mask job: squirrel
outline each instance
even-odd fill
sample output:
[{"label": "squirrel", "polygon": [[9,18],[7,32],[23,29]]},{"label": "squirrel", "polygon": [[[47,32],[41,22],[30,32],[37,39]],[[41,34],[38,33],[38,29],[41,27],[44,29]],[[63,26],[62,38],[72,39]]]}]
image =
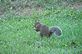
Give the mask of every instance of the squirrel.
[{"label": "squirrel", "polygon": [[55,35],[60,36],[61,34],[61,29],[58,27],[51,27],[49,30],[49,27],[40,23],[41,22],[35,22],[35,26],[34,24],[35,30],[36,32],[40,32],[40,35],[41,37],[45,36],[50,37],[54,32]]}]

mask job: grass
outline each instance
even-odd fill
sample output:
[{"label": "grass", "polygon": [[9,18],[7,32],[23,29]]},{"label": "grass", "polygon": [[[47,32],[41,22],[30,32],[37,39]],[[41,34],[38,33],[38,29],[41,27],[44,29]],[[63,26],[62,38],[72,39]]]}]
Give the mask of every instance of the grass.
[{"label": "grass", "polygon": [[[8,11],[2,16],[0,16],[0,54],[82,54],[82,32],[81,34],[82,30],[81,31],[82,27],[82,10],[77,11],[79,10],[72,9],[66,6],[68,5],[62,4],[65,5],[61,7],[62,2],[63,0],[59,1],[61,0],[54,0],[54,3],[53,0],[37,0],[32,3],[33,0],[28,2],[27,2],[28,0],[21,1],[23,0],[21,0],[19,3],[19,0],[15,1],[17,0],[0,0],[0,7],[4,7],[2,8],[1,9],[2,12],[6,11]],[[42,39],[40,36],[36,31],[34,31],[33,27],[35,20],[40,20],[44,25],[45,23],[48,27],[55,26],[59,26],[62,30],[62,35],[59,37],[58,37],[54,35],[53,35],[49,38],[43,37]],[[40,7],[39,8],[42,8],[42,11],[38,12],[34,11],[34,10],[30,12],[32,12],[31,16],[18,16],[15,14],[14,14],[15,9],[14,12],[12,9],[16,8],[16,10],[18,9],[19,11],[19,7],[21,7],[20,10],[23,8],[26,8],[26,4],[28,7],[28,5],[32,8],[37,8],[36,6],[39,6],[40,3]],[[67,0],[67,2],[71,3],[70,2],[72,1],[73,2],[77,0],[69,0],[69,1]],[[13,13],[11,13],[12,11]],[[2,14],[4,13],[0,13]],[[29,3],[31,4],[28,4]],[[57,6],[58,5],[60,6]]]},{"label": "grass", "polygon": [[[15,16],[11,15],[5,16],[5,18],[0,19],[0,54],[81,54],[82,52],[82,32],[81,34],[82,30],[81,31],[82,27],[82,24],[81,26],[82,20],[82,13],[81,11],[73,10],[75,9],[65,8],[57,8],[59,9],[46,10],[38,14],[39,13],[35,13],[31,16]],[[59,26],[62,30],[62,35],[59,37],[58,37],[54,35],[53,35],[49,38],[43,37],[45,38],[41,38],[39,34],[33,30],[33,25],[35,21],[36,20],[38,19],[43,23],[50,27],[53,26]]]}]

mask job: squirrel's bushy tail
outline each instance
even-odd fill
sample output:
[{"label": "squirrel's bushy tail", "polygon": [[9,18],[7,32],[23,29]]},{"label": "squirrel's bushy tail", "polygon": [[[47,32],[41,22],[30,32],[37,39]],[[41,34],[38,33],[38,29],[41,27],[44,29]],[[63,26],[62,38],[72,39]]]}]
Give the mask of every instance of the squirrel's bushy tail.
[{"label": "squirrel's bushy tail", "polygon": [[60,36],[62,32],[62,30],[58,27],[53,27],[51,28],[50,29],[50,33],[52,33],[53,35],[53,33],[58,36]]}]

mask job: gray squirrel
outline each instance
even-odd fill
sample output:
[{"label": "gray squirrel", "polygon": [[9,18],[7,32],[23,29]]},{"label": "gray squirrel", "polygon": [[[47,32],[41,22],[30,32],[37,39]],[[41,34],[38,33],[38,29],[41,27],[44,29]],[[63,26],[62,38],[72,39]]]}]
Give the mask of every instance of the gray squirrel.
[{"label": "gray squirrel", "polygon": [[62,32],[60,28],[58,27],[53,27],[49,28],[48,26],[41,24],[38,20],[36,23],[35,21],[34,27],[36,32],[40,32],[40,36],[42,37],[45,36],[49,37],[53,34],[58,35],[56,36],[60,36]]}]

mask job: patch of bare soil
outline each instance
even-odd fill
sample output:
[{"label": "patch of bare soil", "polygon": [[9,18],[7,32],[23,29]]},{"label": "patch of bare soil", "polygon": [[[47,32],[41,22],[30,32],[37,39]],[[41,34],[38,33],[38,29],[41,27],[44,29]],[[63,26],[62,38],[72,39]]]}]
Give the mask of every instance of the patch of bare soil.
[{"label": "patch of bare soil", "polygon": [[[12,2],[11,3],[9,9],[8,7],[8,12],[13,15],[26,16],[28,16],[29,14],[29,16],[33,14],[33,12],[35,12],[39,13],[43,11],[43,9],[42,5],[41,5],[36,1],[28,1],[30,2],[23,1],[25,2],[22,1],[18,2],[17,0],[16,2],[14,1]],[[7,11],[4,11],[4,10],[0,8],[0,16],[5,14],[3,13]],[[21,3],[22,3],[22,4],[21,5]]]},{"label": "patch of bare soil", "polygon": [[3,15],[5,11],[4,8],[0,7],[0,15]]},{"label": "patch of bare soil", "polygon": [[[29,3],[29,5],[28,4],[26,8],[20,9],[15,11],[15,13],[16,15],[28,16],[29,15],[29,16],[33,14],[33,12],[41,13],[43,11],[43,7],[41,5],[38,4],[36,4],[37,3],[32,1],[31,3]],[[82,2],[76,2],[72,4],[69,4],[67,2],[63,2],[62,6],[64,4],[64,5],[68,6],[74,9],[77,9],[77,10],[82,9]],[[35,5],[34,7],[31,7],[32,6]],[[36,4],[36,5],[35,4]]]},{"label": "patch of bare soil", "polygon": [[73,4],[68,5],[70,6],[69,7],[79,10],[80,9],[82,9],[82,2],[77,2]]},{"label": "patch of bare soil", "polygon": [[[22,6],[20,2],[11,2],[11,6],[9,10],[11,14],[12,13],[14,15],[24,16],[28,16],[29,14],[29,16],[33,14],[34,12],[41,13],[43,10],[43,6],[37,2],[35,1],[31,1],[29,2],[25,3],[27,2],[23,2]],[[72,4],[68,4],[68,2],[63,2],[62,6],[63,5],[65,5],[67,7],[68,6],[74,9],[78,9],[76,10],[81,9],[82,9],[82,2],[76,2]],[[3,13],[5,12],[1,7],[0,10],[0,16],[5,14]]]},{"label": "patch of bare soil", "polygon": [[[27,4],[24,5],[24,7],[18,8],[16,10],[14,10],[16,15],[23,15],[23,16],[32,15],[33,14],[33,12],[37,12],[38,13],[42,12],[43,9],[42,6],[40,4],[37,4],[37,2],[36,1],[30,1],[30,2],[28,2]],[[23,5],[22,6],[23,6]]]},{"label": "patch of bare soil", "polygon": [[28,8],[25,8],[21,10],[17,11],[19,10],[16,11],[16,15],[26,16],[30,16],[35,12],[39,13],[43,11],[43,8],[39,7],[33,8],[26,7]]}]

